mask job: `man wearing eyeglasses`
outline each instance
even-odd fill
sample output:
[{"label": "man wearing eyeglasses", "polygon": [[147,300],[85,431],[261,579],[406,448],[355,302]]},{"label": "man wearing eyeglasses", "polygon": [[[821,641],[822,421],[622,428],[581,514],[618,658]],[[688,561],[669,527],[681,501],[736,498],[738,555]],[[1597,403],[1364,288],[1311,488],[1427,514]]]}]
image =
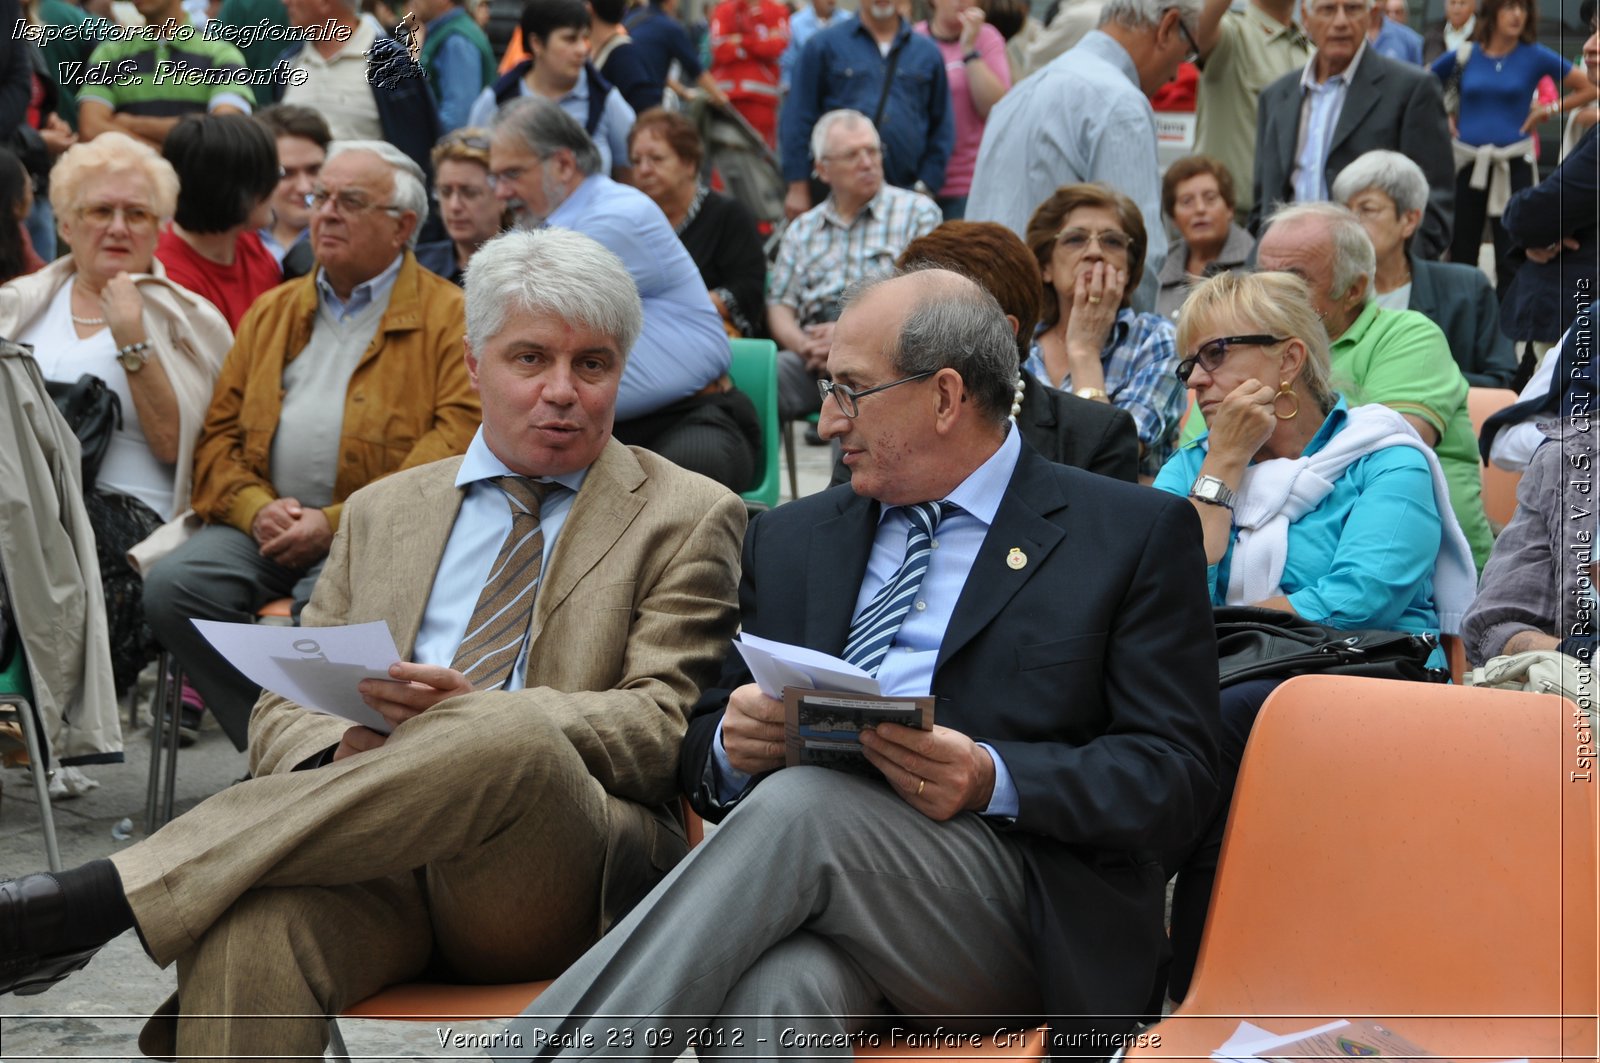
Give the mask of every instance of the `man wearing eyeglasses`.
[{"label": "man wearing eyeglasses", "polygon": [[463,301],[460,289],[420,267],[409,248],[428,206],[419,169],[387,142],[355,141],[335,144],[308,198],[317,271],[263,294],[242,320],[217,383],[195,453],[193,516],[205,525],[145,574],[145,613],[162,645],[172,651],[237,749],[245,749],[249,712],[260,691],[210,647],[190,621],[196,618],[249,623],[258,608],[275,598],[293,597],[296,615],[309,598],[350,493],[388,473],[464,452],[481,415],[463,363]]},{"label": "man wearing eyeglasses", "polygon": [[860,736],[871,770],[864,775],[784,764],[784,704],[762,693],[736,651],[696,706],[680,760],[680,785],[717,830],[511,1026],[535,1057],[613,1055],[674,1059],[693,1035],[700,1054],[809,1057],[890,1041],[887,1025],[962,1036],[1049,1021],[1056,1056],[1104,1055],[1146,1007],[1163,945],[1163,874],[1153,852],[1192,841],[1215,800],[1217,709],[1215,650],[1198,517],[1172,498],[1042,459],[1008,421],[1017,356],[1012,329],[996,301],[967,278],[927,269],[868,284],[849,297],[833,337],[820,430],[841,443],[852,481],[759,516],[745,537],[740,598],[743,632],[842,656],[873,674],[886,694],[937,698],[931,732],[883,724]]},{"label": "man wearing eyeglasses", "polygon": [[881,138],[865,114],[846,109],[828,112],[817,121],[811,133],[816,174],[831,189],[826,200],[797,217],[784,232],[768,284],[768,322],[773,338],[780,348],[780,417],[786,421],[799,419],[819,409],[815,379],[824,369],[842,296],[848,285],[889,270],[907,244],[939,226],[943,215],[931,198],[885,183]]},{"label": "man wearing eyeglasses", "polygon": [[1259,236],[1264,219],[1282,204],[1327,201],[1333,183],[1343,168],[1370,150],[1396,150],[1415,161],[1427,176],[1430,193],[1424,217],[1413,241],[1414,250],[1424,258],[1436,258],[1449,246],[1455,185],[1450,134],[1439,81],[1425,69],[1381,55],[1366,46],[1371,0],[1302,0],[1302,19],[1316,51],[1304,69],[1286,74],[1261,91],[1257,114],[1252,204],[1247,227]]}]

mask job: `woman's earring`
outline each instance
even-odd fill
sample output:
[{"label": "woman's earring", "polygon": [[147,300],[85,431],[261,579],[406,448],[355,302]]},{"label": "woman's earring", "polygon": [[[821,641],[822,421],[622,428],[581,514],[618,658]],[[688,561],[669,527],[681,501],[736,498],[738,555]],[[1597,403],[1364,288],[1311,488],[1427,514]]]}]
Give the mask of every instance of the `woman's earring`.
[{"label": "woman's earring", "polygon": [[[1273,400],[1274,416],[1281,421],[1293,420],[1298,414],[1300,402],[1298,396],[1292,389],[1292,383],[1287,380],[1282,380],[1278,391]],[[1277,401],[1282,398],[1288,398],[1292,404],[1292,410],[1286,414],[1277,412]]]}]

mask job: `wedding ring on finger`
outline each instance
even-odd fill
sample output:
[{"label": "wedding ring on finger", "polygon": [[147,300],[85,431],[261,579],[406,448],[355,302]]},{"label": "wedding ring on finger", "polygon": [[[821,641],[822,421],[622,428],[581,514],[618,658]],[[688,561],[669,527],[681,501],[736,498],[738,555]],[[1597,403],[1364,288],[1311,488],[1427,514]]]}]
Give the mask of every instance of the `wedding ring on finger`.
[{"label": "wedding ring on finger", "polygon": [[1091,296],[1087,300],[1090,305],[1099,305],[1101,301],[1101,297]]},{"label": "wedding ring on finger", "polygon": [[916,796],[921,797],[926,785],[926,780],[919,778],[916,792]]}]

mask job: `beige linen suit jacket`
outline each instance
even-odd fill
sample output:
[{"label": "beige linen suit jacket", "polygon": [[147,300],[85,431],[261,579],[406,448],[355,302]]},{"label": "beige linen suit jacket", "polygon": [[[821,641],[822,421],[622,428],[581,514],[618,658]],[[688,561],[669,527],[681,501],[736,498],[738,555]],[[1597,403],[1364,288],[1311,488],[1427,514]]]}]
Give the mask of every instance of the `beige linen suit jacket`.
[{"label": "beige linen suit jacket", "polygon": [[[737,625],[738,554],[746,518],[742,502],[725,488],[650,453],[611,441],[592,466],[553,549],[535,605],[524,689],[470,694],[441,703],[436,709],[481,699],[506,699],[556,725],[606,792],[608,832],[599,933],[684,853],[677,816],[675,772],[687,715],[702,685],[713,678]],[[375,621],[388,622],[402,657],[409,658],[462,495],[454,483],[461,458],[451,458],[394,474],[354,493],[303,621],[307,627]],[[255,854],[300,848],[275,822],[239,823],[237,808],[227,828],[206,814],[223,792],[140,845],[118,854],[119,870],[153,956],[163,964],[187,951],[242,893],[274,869]],[[283,775],[336,744],[349,724],[264,692],[253,712],[249,747],[253,776]],[[445,795],[452,780],[481,767],[450,760],[449,750],[408,741],[417,751],[398,776]],[[196,834],[242,836],[238,846],[201,843]],[[302,798],[318,801],[313,783]],[[348,866],[329,876],[348,880]]]}]

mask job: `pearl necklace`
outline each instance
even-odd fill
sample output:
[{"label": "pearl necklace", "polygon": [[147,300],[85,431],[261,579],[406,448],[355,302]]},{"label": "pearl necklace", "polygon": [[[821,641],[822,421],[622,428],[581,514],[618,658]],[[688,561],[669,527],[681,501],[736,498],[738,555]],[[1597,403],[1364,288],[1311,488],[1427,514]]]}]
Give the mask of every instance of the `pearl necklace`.
[{"label": "pearl necklace", "polygon": [[1020,373],[1015,382],[1013,401],[1010,410],[1009,418],[1014,424],[1019,414],[1024,395],[1024,378]]},{"label": "pearl necklace", "polygon": [[78,325],[87,326],[94,326],[103,325],[107,322],[105,318],[82,318],[74,314],[70,314],[72,322]]}]

